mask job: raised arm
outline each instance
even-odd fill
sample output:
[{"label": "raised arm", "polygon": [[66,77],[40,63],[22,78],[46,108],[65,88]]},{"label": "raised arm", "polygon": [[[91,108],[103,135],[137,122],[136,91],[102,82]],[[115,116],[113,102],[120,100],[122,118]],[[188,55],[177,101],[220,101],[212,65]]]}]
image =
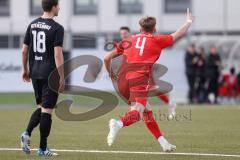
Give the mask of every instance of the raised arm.
[{"label": "raised arm", "polygon": [[189,28],[193,22],[194,21],[194,17],[192,15],[189,10],[189,7],[187,10],[187,18],[185,23],[175,32],[171,34],[173,37],[174,41],[176,41],[184,36],[187,32]]}]

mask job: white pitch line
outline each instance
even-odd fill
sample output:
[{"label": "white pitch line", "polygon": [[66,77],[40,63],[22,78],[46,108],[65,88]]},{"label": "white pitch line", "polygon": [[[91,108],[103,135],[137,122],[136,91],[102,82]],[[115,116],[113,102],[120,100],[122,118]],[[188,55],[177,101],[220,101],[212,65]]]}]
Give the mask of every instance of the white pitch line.
[{"label": "white pitch line", "polygon": [[[240,158],[240,155],[221,154],[201,153],[175,153],[157,152],[146,152],[128,151],[112,151],[94,150],[75,150],[57,149],[53,149],[53,151],[60,152],[64,152],[87,153],[103,153],[120,154],[137,154],[154,155],[173,155],[190,156],[202,156],[219,157],[229,157]],[[23,151],[19,148],[0,148],[0,151]],[[30,149],[35,151],[38,149]]]}]

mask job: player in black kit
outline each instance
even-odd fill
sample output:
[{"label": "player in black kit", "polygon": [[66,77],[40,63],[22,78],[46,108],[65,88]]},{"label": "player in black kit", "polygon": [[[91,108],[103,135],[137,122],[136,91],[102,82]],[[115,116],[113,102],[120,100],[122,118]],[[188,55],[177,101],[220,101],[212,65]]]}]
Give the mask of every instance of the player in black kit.
[{"label": "player in black kit", "polygon": [[[27,29],[25,36],[22,52],[23,73],[22,77],[25,82],[30,82],[31,80],[33,85],[36,101],[38,107],[33,113],[31,117],[28,125],[26,131],[22,133],[21,138],[21,142],[22,150],[29,155],[30,151],[30,140],[31,134],[34,128],[39,124],[40,136],[40,144],[39,149],[37,153],[40,156],[54,156],[58,154],[47,148],[47,139],[50,133],[52,121],[52,113],[57,102],[58,96],[58,92],[51,89],[48,84],[48,78],[50,74],[54,69],[58,68],[59,77],[57,79],[59,82],[59,92],[63,92],[65,83],[64,76],[64,71],[62,66],[64,62],[62,50],[64,34],[64,28],[59,24],[52,19],[57,16],[60,9],[59,7],[58,0],[42,0],[42,7],[44,12],[42,16],[38,18],[31,22]],[[27,66],[29,61],[29,67]]]}]

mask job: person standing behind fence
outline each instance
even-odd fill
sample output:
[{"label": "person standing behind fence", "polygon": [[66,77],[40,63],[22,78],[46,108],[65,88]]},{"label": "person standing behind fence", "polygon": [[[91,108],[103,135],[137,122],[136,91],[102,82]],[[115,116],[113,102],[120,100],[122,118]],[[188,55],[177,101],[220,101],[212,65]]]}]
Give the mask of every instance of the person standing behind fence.
[{"label": "person standing behind fence", "polygon": [[218,79],[219,81],[220,72],[222,64],[221,63],[221,59],[218,52],[216,47],[212,46],[210,50],[210,53],[207,58],[206,63],[206,76],[208,84],[208,96],[209,102],[213,103],[217,103],[218,93],[218,85],[219,87]]},{"label": "person standing behind fence", "polygon": [[205,85],[206,79],[205,75],[206,67],[205,58],[206,60],[205,50],[202,46],[200,49],[200,51],[198,55],[199,58],[197,63],[196,74],[196,92],[197,102],[200,103],[204,103],[206,100],[206,90]]},{"label": "person standing behind fence", "polygon": [[196,67],[198,60],[198,56],[196,52],[196,49],[195,44],[193,44],[189,46],[187,50],[185,58],[186,74],[187,79],[189,88],[188,95],[188,97],[189,103],[193,103],[194,101],[195,93],[195,89],[196,73]]},{"label": "person standing behind fence", "polygon": [[231,67],[233,68],[230,68],[229,83],[229,96],[230,102],[231,104],[235,104],[236,102],[237,91],[238,85],[238,81],[236,72],[235,67]]}]

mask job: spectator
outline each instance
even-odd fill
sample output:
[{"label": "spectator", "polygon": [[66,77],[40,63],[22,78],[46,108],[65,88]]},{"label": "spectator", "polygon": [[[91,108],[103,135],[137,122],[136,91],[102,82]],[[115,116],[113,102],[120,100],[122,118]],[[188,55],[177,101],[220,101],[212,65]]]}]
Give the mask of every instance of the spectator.
[{"label": "spectator", "polygon": [[200,52],[198,56],[198,59],[196,71],[196,92],[197,102],[202,103],[206,102],[206,91],[205,84],[206,80],[205,75],[206,66],[205,59],[205,50],[202,46],[200,49]]},{"label": "spectator", "polygon": [[229,97],[233,99],[235,99],[237,94],[237,88],[238,84],[237,86],[238,82],[235,68],[233,66],[230,70],[229,85]]},{"label": "spectator", "polygon": [[227,98],[228,96],[228,89],[229,91],[228,85],[229,77],[229,73],[223,73],[221,76],[218,90],[219,96],[219,100],[221,104],[226,104],[228,100]]},{"label": "spectator", "polygon": [[221,103],[228,104],[234,104],[236,103],[237,89],[237,77],[234,66],[230,70],[230,72],[221,76],[221,79],[219,87],[219,92],[220,98]]},{"label": "spectator", "polygon": [[198,56],[196,52],[196,48],[194,44],[192,44],[192,45],[188,47],[185,58],[186,74],[187,79],[189,88],[188,97],[190,103],[192,103],[194,102],[195,92],[195,88],[196,72],[196,68],[198,60]]},{"label": "spectator", "polygon": [[211,47],[209,56],[207,57],[206,64],[206,76],[208,84],[208,92],[207,94],[210,102],[213,103],[217,103],[218,93],[218,87],[219,83],[218,82],[220,74],[220,70],[222,65],[221,64],[221,59],[219,55],[216,47]]}]

